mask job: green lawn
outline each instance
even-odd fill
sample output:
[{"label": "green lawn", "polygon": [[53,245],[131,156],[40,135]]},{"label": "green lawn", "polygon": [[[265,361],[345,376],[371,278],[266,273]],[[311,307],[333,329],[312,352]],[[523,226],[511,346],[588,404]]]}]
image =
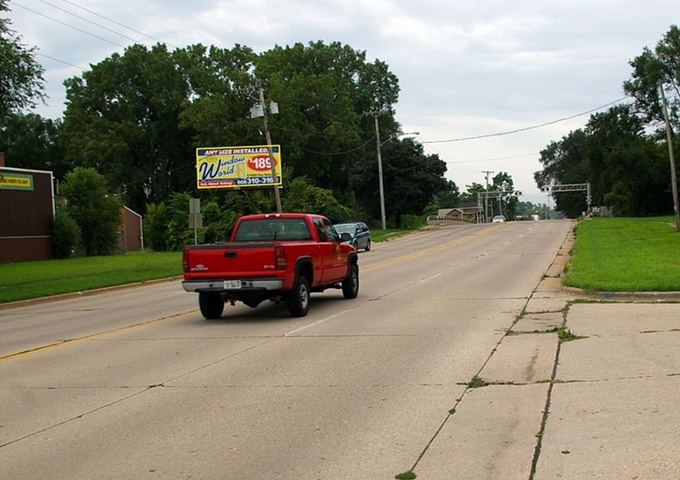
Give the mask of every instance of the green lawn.
[{"label": "green lawn", "polygon": [[[680,291],[680,233],[676,232],[673,217],[639,219],[619,218],[598,218],[580,221],[576,234],[576,241],[564,280],[565,285],[595,291],[627,292],[644,291]],[[181,252],[157,253],[148,251],[121,255],[19,263],[0,265],[0,303],[171,277],[181,275]],[[383,231],[376,229],[371,231],[373,243],[408,233],[408,229]]]},{"label": "green lawn", "polygon": [[656,217],[652,218],[597,218],[580,221],[576,234],[576,241],[564,280],[564,285],[593,291],[608,292],[657,292],[680,291],[680,233],[676,232],[674,217]]},{"label": "green lawn", "polygon": [[157,253],[149,251],[108,256],[90,257],[81,257],[70,259],[27,262],[0,265],[0,303],[73,292],[177,276],[182,274],[182,252]]},{"label": "green lawn", "polygon": [[[146,251],[119,255],[92,257],[80,257],[71,259],[27,262],[0,265],[0,303],[2,303],[113,286],[178,276],[182,275],[182,252],[167,252],[159,253]],[[406,229],[393,229],[383,230],[377,229],[371,231],[373,242],[384,241],[413,231]]]}]

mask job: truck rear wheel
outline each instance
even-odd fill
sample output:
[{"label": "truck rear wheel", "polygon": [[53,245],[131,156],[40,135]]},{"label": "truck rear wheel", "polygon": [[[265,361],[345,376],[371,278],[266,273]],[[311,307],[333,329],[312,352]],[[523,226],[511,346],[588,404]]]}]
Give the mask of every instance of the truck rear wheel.
[{"label": "truck rear wheel", "polygon": [[346,279],[342,283],[342,290],[344,298],[349,299],[353,299],[358,296],[359,284],[359,280],[358,269],[357,265],[350,265],[348,275]]},{"label": "truck rear wheel", "polygon": [[204,293],[199,293],[199,307],[202,315],[207,319],[215,319],[220,318],[223,312],[225,301],[218,295],[212,295]]},{"label": "truck rear wheel", "polygon": [[287,299],[289,311],[292,316],[298,317],[302,317],[307,315],[309,309],[310,295],[310,291],[308,279],[304,276],[300,276],[295,287],[290,292]]}]

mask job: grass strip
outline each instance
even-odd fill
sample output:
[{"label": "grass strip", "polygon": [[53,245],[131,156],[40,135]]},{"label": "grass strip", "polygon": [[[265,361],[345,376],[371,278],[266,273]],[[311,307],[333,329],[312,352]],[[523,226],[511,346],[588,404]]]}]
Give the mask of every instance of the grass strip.
[{"label": "grass strip", "polygon": [[[613,292],[657,292],[680,291],[680,233],[675,231],[674,216],[646,218],[597,218],[580,221],[571,258],[564,277],[564,285],[592,291]],[[0,265],[0,303],[172,277],[181,275],[181,252],[162,252],[144,251],[118,255],[16,263]],[[412,231],[407,229],[371,230],[372,242],[380,242]]]},{"label": "grass strip", "polygon": [[182,252],[165,252],[161,253],[145,251],[118,255],[91,257],[82,257],[60,260],[53,260],[4,264],[0,266],[0,303],[120,285],[176,276],[181,275],[182,271],[181,261]]},{"label": "grass strip", "polygon": [[576,240],[564,280],[565,285],[592,291],[611,292],[657,292],[680,291],[680,234],[676,231],[673,217],[655,217],[651,218],[595,218],[580,221],[576,234]]}]

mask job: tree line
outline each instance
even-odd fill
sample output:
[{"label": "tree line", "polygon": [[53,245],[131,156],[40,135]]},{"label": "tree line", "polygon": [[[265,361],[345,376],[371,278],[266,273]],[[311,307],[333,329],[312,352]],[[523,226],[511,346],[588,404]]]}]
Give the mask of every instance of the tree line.
[{"label": "tree line", "polygon": [[[265,144],[261,120],[247,115],[255,102],[254,89],[262,87],[268,100],[279,104],[279,113],[268,117],[273,142],[282,146],[284,187],[282,193],[284,210],[313,211],[327,215],[333,221],[362,220],[375,225],[380,217],[375,119],[379,121],[386,213],[390,224],[398,227],[411,215],[435,214],[438,207],[455,207],[464,202],[474,202],[488,186],[474,183],[462,194],[455,183],[445,179],[446,165],[438,156],[425,154],[421,143],[405,137],[394,115],[400,89],[398,79],[382,60],[367,61],[366,53],[337,42],[326,44],[320,41],[274,48],[259,54],[243,44],[227,48],[197,44],[171,50],[161,42],[151,47],[135,44],[65,81],[66,107],[61,119],[51,120],[27,111],[43,100],[43,69],[34,59],[35,49],[26,49],[6,19],[0,19],[0,48],[8,54],[0,57],[0,151],[6,152],[7,165],[53,171],[69,203],[57,216],[61,232],[71,232],[59,251],[69,253],[68,243],[80,243],[88,254],[102,254],[112,248],[105,233],[115,228],[115,215],[101,215],[125,205],[145,216],[145,238],[154,250],[176,249],[193,239],[187,224],[189,197],[199,197],[203,204],[204,227],[200,232],[200,241],[223,241],[238,214],[275,211],[272,189],[200,190],[196,189],[195,154],[196,148]],[[623,89],[635,101],[592,116],[586,127],[548,145],[541,153],[542,171],[534,173],[537,185],[591,182],[594,205],[611,205],[620,215],[645,215],[671,212],[670,185],[660,119],[659,80],[671,96],[671,120],[677,127],[680,53],[678,28],[673,26],[654,51],[647,49],[630,63],[634,73]],[[488,199],[491,210],[513,218],[528,207],[512,195]],[[583,195],[563,194],[556,197],[557,209],[573,217],[583,211]],[[512,176],[502,171],[489,182],[491,191],[513,191]],[[8,10],[8,0],[0,0],[0,12]],[[108,200],[95,202],[93,194]]]},{"label": "tree line", "polygon": [[[268,99],[279,104],[279,114],[269,116],[269,127],[274,143],[282,146],[284,188],[281,192],[289,208],[318,211],[337,221],[379,219],[378,172],[374,115],[379,121],[387,214],[392,225],[400,226],[405,215],[420,215],[436,194],[447,188],[445,163],[436,155],[425,154],[421,144],[401,137],[401,127],[394,118],[400,82],[382,60],[367,61],[366,53],[336,42],[328,44],[317,42],[274,48],[260,54],[241,44],[228,49],[198,44],[172,50],[160,43],[150,47],[134,44],[94,65],[82,74],[65,80],[66,106],[62,119],[50,120],[25,111],[42,100],[42,67],[33,60],[34,48],[21,53],[32,62],[31,82],[15,82],[8,98],[17,98],[0,113],[0,150],[5,151],[8,166],[52,170],[66,193],[77,176],[92,179],[91,170],[102,176],[111,196],[156,223],[183,215],[185,225],[188,205],[179,205],[187,195],[201,198],[204,204],[212,206],[205,215],[208,224],[200,234],[210,240],[242,213],[275,211],[271,191],[254,189],[208,191],[196,189],[195,154],[197,147],[265,145],[261,120],[247,115],[257,99],[252,94],[254,87],[262,87]],[[6,28],[2,33],[2,42],[21,48],[18,36]],[[165,246],[157,244],[156,248],[176,248],[178,239]],[[0,0],[0,10],[7,10],[7,0]]]},{"label": "tree line", "polygon": [[[591,183],[592,206],[607,206],[617,216],[649,216],[673,213],[674,204],[668,142],[661,96],[661,88],[668,99],[668,114],[671,128],[677,130],[680,120],[680,29],[673,24],[654,49],[645,47],[642,53],[629,62],[633,71],[630,79],[623,82],[623,90],[631,100],[591,116],[585,127],[571,132],[558,141],[553,141],[540,152],[540,160],[544,168],[533,175],[538,185]],[[577,217],[587,208],[584,192],[565,192],[555,196],[556,208],[572,217]],[[673,137],[674,152],[678,150],[677,138]]]}]

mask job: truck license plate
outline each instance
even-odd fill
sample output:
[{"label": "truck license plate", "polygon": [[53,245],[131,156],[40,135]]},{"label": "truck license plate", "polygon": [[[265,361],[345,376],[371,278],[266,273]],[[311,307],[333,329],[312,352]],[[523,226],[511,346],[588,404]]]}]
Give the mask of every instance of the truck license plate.
[{"label": "truck license plate", "polygon": [[223,281],[223,288],[226,289],[237,289],[241,288],[241,281],[239,280],[227,280]]}]

